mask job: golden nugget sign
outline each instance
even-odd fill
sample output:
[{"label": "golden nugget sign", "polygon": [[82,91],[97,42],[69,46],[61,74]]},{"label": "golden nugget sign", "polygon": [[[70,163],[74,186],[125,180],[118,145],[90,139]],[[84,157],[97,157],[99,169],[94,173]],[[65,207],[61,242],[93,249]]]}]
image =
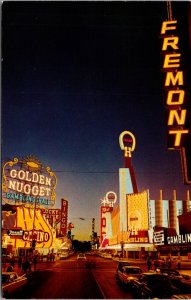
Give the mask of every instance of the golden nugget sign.
[{"label": "golden nugget sign", "polygon": [[186,121],[187,111],[185,107],[185,92],[183,88],[184,84],[184,79],[181,62],[181,55],[179,45],[179,38],[176,31],[177,29],[177,20],[171,21],[166,21],[162,23],[161,34],[163,38],[162,49],[164,56],[163,66],[163,70],[165,73],[165,93],[167,90],[166,99],[166,104],[168,111],[167,121],[168,131],[168,149],[179,149],[185,145],[185,137],[186,139],[190,131],[186,127]]},{"label": "golden nugget sign", "polygon": [[21,160],[15,158],[11,161],[6,162],[3,166],[3,182],[2,184],[3,200],[10,204],[24,205],[22,204],[29,205],[29,206],[34,205],[35,202],[37,206],[53,206],[55,202],[56,198],[55,187],[56,189],[57,179],[54,173],[49,168],[42,165],[40,161],[36,158],[32,156],[28,156]]}]

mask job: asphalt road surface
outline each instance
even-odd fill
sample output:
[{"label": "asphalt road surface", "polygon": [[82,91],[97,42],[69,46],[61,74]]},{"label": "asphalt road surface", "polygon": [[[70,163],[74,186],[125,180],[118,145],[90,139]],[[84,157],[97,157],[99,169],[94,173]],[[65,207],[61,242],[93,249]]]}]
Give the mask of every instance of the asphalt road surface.
[{"label": "asphalt road surface", "polygon": [[37,264],[37,270],[29,275],[27,284],[22,291],[11,295],[9,298],[14,299],[133,299],[131,292],[127,290],[117,283],[115,277],[117,263],[115,261],[98,257],[87,257],[88,266],[84,261],[78,262],[75,256],[65,260],[60,260],[53,263],[41,263]]}]

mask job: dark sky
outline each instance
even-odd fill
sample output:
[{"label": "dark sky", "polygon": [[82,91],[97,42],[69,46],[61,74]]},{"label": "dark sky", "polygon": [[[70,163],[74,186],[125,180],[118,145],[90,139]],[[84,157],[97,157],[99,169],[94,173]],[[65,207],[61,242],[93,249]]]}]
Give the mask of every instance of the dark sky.
[{"label": "dark sky", "polygon": [[[31,154],[36,156],[46,165],[50,166],[58,177],[57,198],[56,206],[60,208],[60,199],[64,197],[69,201],[69,217],[75,224],[80,216],[86,218],[89,227],[87,235],[91,234],[91,218],[96,217],[96,227],[99,232],[100,201],[110,189],[118,193],[118,169],[124,166],[123,154],[119,147],[118,139],[121,132],[125,130],[131,131],[135,135],[137,142],[136,150],[133,154],[133,161],[139,192],[149,188],[151,200],[159,197],[159,190],[163,188],[165,200],[171,198],[173,189],[177,190],[178,199],[185,198],[188,187],[183,184],[179,151],[167,151],[166,126],[164,114],[163,83],[161,69],[161,42],[159,37],[162,21],[167,20],[167,10],[166,1],[156,2],[95,2],[64,2],[59,1],[9,2],[4,1],[2,7],[2,140],[2,159],[17,157],[21,158]],[[174,12],[179,14],[180,19],[184,17],[186,2],[173,4]]]}]

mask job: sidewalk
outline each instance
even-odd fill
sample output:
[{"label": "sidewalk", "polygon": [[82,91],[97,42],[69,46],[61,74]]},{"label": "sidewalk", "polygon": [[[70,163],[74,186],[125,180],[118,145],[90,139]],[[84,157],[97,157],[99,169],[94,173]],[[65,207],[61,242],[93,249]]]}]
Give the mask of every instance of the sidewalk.
[{"label": "sidewalk", "polygon": [[[48,264],[46,265],[51,265],[55,264],[56,261],[52,262],[53,261],[49,262],[51,261],[39,261],[41,262],[37,262],[36,266],[36,270],[34,269],[34,265],[32,262],[31,267],[31,272],[33,272],[37,270],[41,267],[42,269],[42,265]],[[15,272],[19,275],[23,275],[24,274],[22,270],[23,269],[18,267],[18,263],[15,263],[14,265],[13,272]],[[6,272],[7,267],[11,264],[7,263],[6,265],[6,269],[5,267],[4,269],[2,265],[2,272]]]}]

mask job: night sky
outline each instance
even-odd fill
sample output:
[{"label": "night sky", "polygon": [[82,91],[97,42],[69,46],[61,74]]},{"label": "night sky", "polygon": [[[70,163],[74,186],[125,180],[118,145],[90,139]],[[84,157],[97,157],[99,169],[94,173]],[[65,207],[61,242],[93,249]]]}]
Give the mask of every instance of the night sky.
[{"label": "night sky", "polygon": [[[139,192],[149,188],[151,200],[159,198],[159,190],[164,189],[164,199],[172,198],[172,191],[176,188],[178,199],[185,199],[189,186],[184,185],[183,181],[179,151],[167,151],[166,128],[164,112],[163,85],[161,59],[161,41],[159,37],[162,21],[167,20],[167,7],[165,1],[157,2],[69,2],[61,1],[8,2],[4,1],[2,7],[2,159],[22,158],[30,154],[35,156],[45,165],[50,166],[58,178],[56,207],[60,209],[60,198],[69,200],[69,221],[73,221],[75,238],[88,239],[91,234],[91,219],[95,218],[95,230],[99,232],[100,201],[110,189],[119,193],[118,171],[124,164],[123,154],[119,146],[119,134],[126,129],[135,135],[137,143],[132,162],[134,167]],[[176,12],[183,20],[186,3],[173,3]],[[84,222],[78,218],[85,218]]]}]

